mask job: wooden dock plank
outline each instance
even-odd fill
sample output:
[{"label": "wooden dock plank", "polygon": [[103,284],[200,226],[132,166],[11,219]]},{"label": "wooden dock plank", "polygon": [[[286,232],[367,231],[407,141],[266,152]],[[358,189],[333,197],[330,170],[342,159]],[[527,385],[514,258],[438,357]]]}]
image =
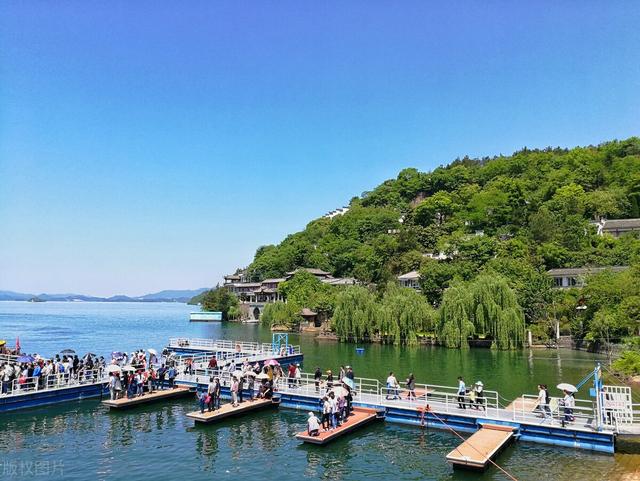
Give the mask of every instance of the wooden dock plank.
[{"label": "wooden dock plank", "polygon": [[142,396],[138,397],[128,398],[124,397],[116,400],[105,400],[101,403],[113,409],[122,409],[148,403],[156,402],[161,400],[179,397],[188,395],[191,392],[189,387],[180,386],[170,389],[154,391],[153,393],[146,393]]},{"label": "wooden dock plank", "polygon": [[342,423],[342,425],[331,431],[324,431],[321,429],[318,436],[310,436],[306,430],[297,434],[296,438],[305,442],[320,445],[324,445],[339,437],[355,430],[377,419],[377,413],[376,409],[355,407],[352,414],[347,421]]},{"label": "wooden dock plank", "polygon": [[186,416],[198,422],[205,423],[212,423],[229,417],[241,415],[245,413],[270,407],[276,407],[278,403],[274,403],[271,399],[257,399],[253,401],[248,400],[241,403],[240,402],[236,408],[230,403],[222,405],[220,409],[209,412],[205,410],[205,412],[195,411],[187,413]]},{"label": "wooden dock plank", "polygon": [[514,427],[500,425],[488,424],[484,424],[481,429],[476,432],[459,446],[453,450],[447,455],[446,460],[456,466],[460,466],[480,469],[484,469],[489,462],[498,452],[513,436]]}]

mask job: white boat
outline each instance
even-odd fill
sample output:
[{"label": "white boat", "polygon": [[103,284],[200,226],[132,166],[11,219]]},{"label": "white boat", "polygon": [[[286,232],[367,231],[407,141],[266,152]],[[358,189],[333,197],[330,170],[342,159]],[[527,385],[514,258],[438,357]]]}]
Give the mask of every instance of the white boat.
[{"label": "white boat", "polygon": [[222,321],[222,312],[208,312],[203,311],[199,312],[190,312],[190,322],[217,322]]}]

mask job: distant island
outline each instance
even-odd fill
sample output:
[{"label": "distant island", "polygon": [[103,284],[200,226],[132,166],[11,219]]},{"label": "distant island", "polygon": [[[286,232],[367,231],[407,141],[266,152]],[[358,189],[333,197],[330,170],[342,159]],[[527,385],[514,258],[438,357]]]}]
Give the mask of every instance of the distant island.
[{"label": "distant island", "polygon": [[117,295],[109,297],[101,297],[84,295],[71,293],[57,294],[51,294],[43,293],[35,295],[31,293],[24,293],[0,290],[0,301],[18,301],[41,302],[51,301],[66,302],[168,302],[180,302],[185,303],[194,297],[210,289],[208,288],[201,288],[190,290],[165,290],[155,293],[147,294],[142,296],[132,297],[124,295]]}]

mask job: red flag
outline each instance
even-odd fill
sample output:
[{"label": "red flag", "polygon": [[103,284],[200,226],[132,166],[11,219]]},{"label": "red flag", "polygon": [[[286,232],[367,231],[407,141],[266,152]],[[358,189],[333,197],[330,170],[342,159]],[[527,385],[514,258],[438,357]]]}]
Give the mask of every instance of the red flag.
[{"label": "red flag", "polygon": [[16,343],[15,347],[16,353],[20,353],[20,344],[19,337],[16,337]]}]

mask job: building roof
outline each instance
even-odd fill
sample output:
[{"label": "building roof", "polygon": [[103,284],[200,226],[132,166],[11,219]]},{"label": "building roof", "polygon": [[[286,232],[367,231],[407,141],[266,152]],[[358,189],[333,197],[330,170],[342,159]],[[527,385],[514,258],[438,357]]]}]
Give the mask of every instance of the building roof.
[{"label": "building roof", "polygon": [[420,276],[419,272],[414,270],[414,271],[409,272],[398,276],[398,280],[417,280],[421,277]]},{"label": "building roof", "polygon": [[301,271],[305,271],[317,276],[328,276],[332,275],[330,273],[317,268],[299,268],[295,270],[290,272],[286,272],[287,276],[292,276],[296,273]]},{"label": "building roof", "polygon": [[606,220],[604,223],[603,230],[605,231],[623,229],[640,229],[640,218],[635,218],[633,219],[618,219]]},{"label": "building roof", "polygon": [[234,283],[233,285],[234,287],[243,288],[257,288],[261,287],[261,283]]},{"label": "building roof", "polygon": [[283,278],[272,278],[270,279],[266,279],[260,282],[263,284],[280,283],[281,283],[285,281],[287,279]]},{"label": "building roof", "polygon": [[340,278],[329,277],[322,279],[321,282],[332,285],[355,285],[357,282],[355,278]]},{"label": "building roof", "polygon": [[225,275],[224,277],[225,279],[234,280],[238,280],[242,277],[239,275],[234,274],[230,275]]},{"label": "building roof", "polygon": [[627,266],[611,266],[609,267],[592,267],[570,268],[558,268],[547,271],[547,274],[553,277],[573,276],[590,275],[599,273],[607,270],[611,270],[613,272],[619,272],[623,271],[629,267]]},{"label": "building roof", "polygon": [[303,310],[299,313],[304,317],[309,317],[317,315],[317,313],[305,307],[305,308],[301,309]]}]

